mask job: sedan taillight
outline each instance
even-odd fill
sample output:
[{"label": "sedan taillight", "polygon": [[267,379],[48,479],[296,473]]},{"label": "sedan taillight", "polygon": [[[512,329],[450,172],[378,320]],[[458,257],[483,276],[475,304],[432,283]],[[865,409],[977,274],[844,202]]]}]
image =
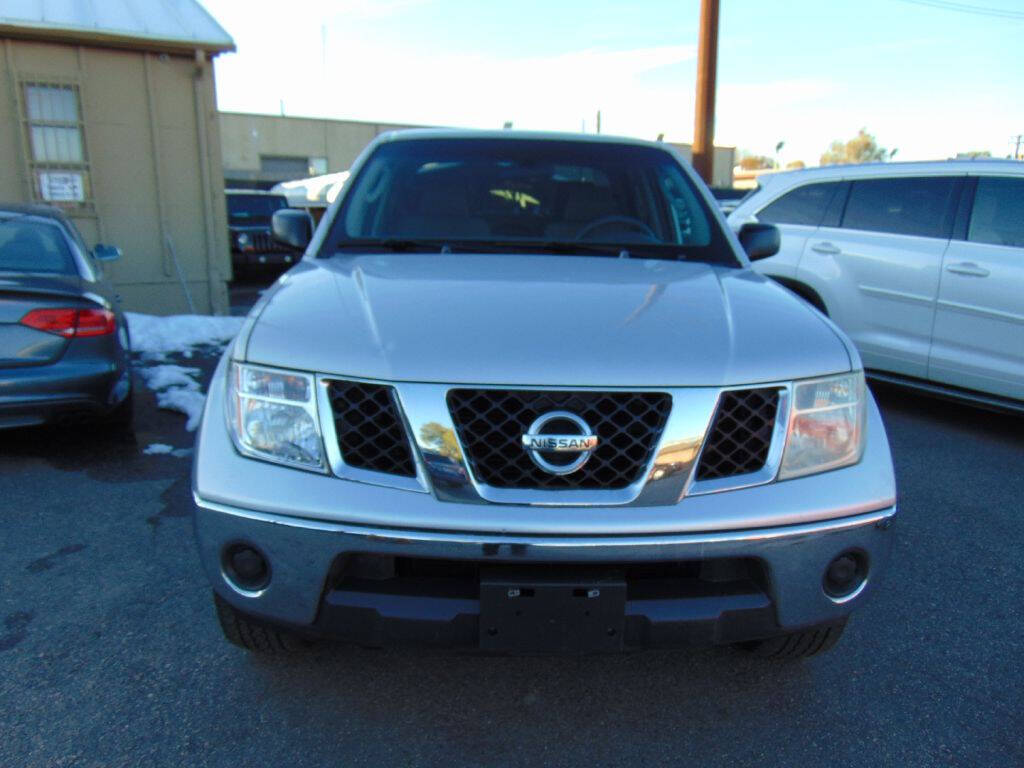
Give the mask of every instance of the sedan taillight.
[{"label": "sedan taillight", "polygon": [[115,331],[116,323],[115,315],[111,311],[104,309],[86,309],[78,311],[75,335],[81,337],[101,336],[111,334]]},{"label": "sedan taillight", "polygon": [[113,333],[116,328],[116,319],[114,313],[105,309],[88,309],[56,308],[54,309],[39,309],[30,311],[19,321],[22,325],[68,338],[101,336]]}]

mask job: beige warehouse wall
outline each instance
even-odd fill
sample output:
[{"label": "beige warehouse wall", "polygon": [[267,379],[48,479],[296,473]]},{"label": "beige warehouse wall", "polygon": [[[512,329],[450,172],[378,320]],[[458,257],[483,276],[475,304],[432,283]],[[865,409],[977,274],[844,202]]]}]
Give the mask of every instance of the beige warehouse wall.
[{"label": "beige warehouse wall", "polygon": [[230,275],[217,114],[213,94],[212,68],[208,63],[198,71],[200,115],[208,135],[206,154],[208,172],[204,190],[194,80],[198,66],[192,58],[4,39],[0,70],[0,88],[6,98],[0,99],[0,201],[32,202],[17,100],[20,80],[29,79],[69,81],[79,84],[94,205],[91,210],[68,211],[90,245],[101,241],[121,246],[125,257],[107,270],[117,286],[127,309],[165,314],[187,311],[187,304],[164,239],[169,235],[191,289],[197,312],[227,312],[228,305],[225,281]]},{"label": "beige warehouse wall", "polygon": [[[329,172],[347,170],[364,147],[380,133],[414,126],[406,125],[222,112],[220,116],[220,123],[224,169],[227,176],[259,173],[260,169],[260,155],[273,155],[299,157],[327,157]],[[735,147],[714,147],[713,175],[713,186],[731,187],[735,155]],[[690,144],[673,143],[689,161],[692,151]]]},{"label": "beige warehouse wall", "polygon": [[347,170],[365,146],[381,133],[411,126],[381,123],[289,117],[221,112],[220,117],[221,146],[225,173],[230,176],[232,172],[255,173],[260,171],[260,156],[327,157],[329,172]]}]

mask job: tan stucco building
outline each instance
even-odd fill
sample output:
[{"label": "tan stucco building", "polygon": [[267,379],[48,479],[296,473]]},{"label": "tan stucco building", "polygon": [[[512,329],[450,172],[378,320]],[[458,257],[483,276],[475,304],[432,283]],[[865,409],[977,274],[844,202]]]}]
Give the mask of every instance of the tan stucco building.
[{"label": "tan stucco building", "polygon": [[189,311],[189,296],[196,312],[227,313],[226,280],[230,279],[219,121],[215,101],[212,57],[235,48],[230,36],[193,0],[105,0],[101,3],[17,3],[17,12],[0,7],[0,202],[37,202],[58,205],[69,213],[90,245],[100,242],[121,246],[125,255],[108,268],[127,309],[161,314]]}]

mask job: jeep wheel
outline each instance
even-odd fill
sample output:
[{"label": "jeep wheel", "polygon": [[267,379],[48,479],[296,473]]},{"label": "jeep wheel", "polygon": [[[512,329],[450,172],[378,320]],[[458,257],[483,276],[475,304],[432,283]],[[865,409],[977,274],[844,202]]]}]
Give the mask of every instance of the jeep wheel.
[{"label": "jeep wheel", "polygon": [[238,610],[214,593],[214,601],[218,619],[225,638],[230,642],[248,651],[263,654],[284,654],[306,647],[307,643],[300,637],[289,631],[255,619]]},{"label": "jeep wheel", "polygon": [[740,644],[740,647],[761,658],[786,659],[806,658],[829,650],[836,644],[843,633],[846,621],[836,624],[822,625],[808,630]]}]

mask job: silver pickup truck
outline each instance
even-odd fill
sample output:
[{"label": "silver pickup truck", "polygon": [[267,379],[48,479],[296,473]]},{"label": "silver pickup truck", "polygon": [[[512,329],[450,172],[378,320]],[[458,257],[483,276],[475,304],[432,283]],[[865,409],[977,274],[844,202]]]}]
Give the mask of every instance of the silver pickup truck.
[{"label": "silver pickup truck", "polygon": [[280,651],[322,636],[370,646],[421,642],[501,652],[596,652],[670,646],[737,644],[766,656],[809,656],[835,644],[851,612],[877,584],[890,548],[896,493],[888,440],[855,349],[841,331],[808,304],[750,269],[750,261],[778,251],[778,230],[755,222],[731,234],[706,189],[674,150],[661,144],[595,137],[500,132],[410,131],[381,136],[360,157],[342,193],[313,233],[302,212],[275,213],[274,236],[305,256],[260,299],[214,374],[197,443],[193,478],[196,537],[226,638],[252,651]]}]

